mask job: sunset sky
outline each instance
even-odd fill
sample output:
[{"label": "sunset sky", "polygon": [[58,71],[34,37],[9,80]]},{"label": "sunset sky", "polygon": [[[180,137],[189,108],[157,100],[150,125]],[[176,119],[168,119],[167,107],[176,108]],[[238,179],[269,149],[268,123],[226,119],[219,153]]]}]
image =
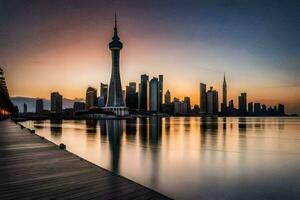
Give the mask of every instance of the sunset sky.
[{"label": "sunset sky", "polygon": [[248,93],[248,101],[260,102],[268,104],[284,103],[289,113],[300,113],[300,1],[254,1],[250,0],[206,1],[145,0],[141,1],[79,0],[0,0],[0,66],[4,69],[10,94],[12,96],[40,97],[50,99],[50,91],[58,91],[66,98],[84,98],[87,86],[99,88],[100,82],[109,83],[111,69],[111,55],[108,46],[112,36],[114,11],[118,14],[119,35],[124,46],[121,52],[121,77],[123,89],[129,81],[139,82],[141,74],[145,73],[152,77],[164,74],[164,92],[169,88],[173,97],[191,96],[192,102],[199,104],[199,83],[203,82],[217,89],[221,101],[221,90],[224,72],[226,73],[229,99],[233,99],[237,107],[237,96],[244,91]]}]

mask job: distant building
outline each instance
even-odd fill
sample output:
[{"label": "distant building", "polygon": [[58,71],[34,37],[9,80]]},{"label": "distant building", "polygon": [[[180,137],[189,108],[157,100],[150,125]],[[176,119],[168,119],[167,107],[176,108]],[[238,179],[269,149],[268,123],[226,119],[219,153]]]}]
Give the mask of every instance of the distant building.
[{"label": "distant building", "polygon": [[190,114],[191,109],[190,98],[191,97],[184,97],[183,104],[183,114],[187,115]]},{"label": "distant building", "polygon": [[259,103],[254,103],[254,113],[252,113],[256,116],[262,115],[261,114],[261,104]]},{"label": "distant building", "polygon": [[27,104],[25,102],[23,105],[23,113],[27,113]]},{"label": "distant building", "polygon": [[213,86],[212,88],[211,86],[209,91],[207,91],[207,113],[211,115],[218,115],[218,92],[215,90],[213,90]]},{"label": "distant building", "polygon": [[223,87],[223,100],[221,106],[221,113],[224,115],[228,114],[227,113],[227,85],[225,76],[225,72],[224,74]]},{"label": "distant building", "polygon": [[106,101],[106,100],[105,96],[99,96],[98,99],[98,107],[101,107],[99,108],[104,107],[105,107]]},{"label": "distant building", "polygon": [[253,102],[249,102],[248,105],[248,115],[252,116],[253,114],[254,116],[254,111]]},{"label": "distant building", "polygon": [[161,112],[162,108],[163,100],[163,75],[159,75],[158,86],[158,112]]},{"label": "distant building", "polygon": [[159,83],[157,78],[155,77],[153,77],[150,82],[150,111],[153,112],[159,112],[159,87],[158,83]]},{"label": "distant building", "polygon": [[200,83],[200,112],[205,113],[207,112],[207,104],[206,99],[207,101],[206,90],[206,84],[202,83]]},{"label": "distant building", "polygon": [[97,90],[95,88],[89,87],[88,86],[86,93],[86,108],[87,110],[92,108],[93,107],[97,106]]},{"label": "distant building", "polygon": [[142,75],[141,76],[141,82],[139,86],[139,110],[143,112],[149,111],[148,110],[148,88],[149,76],[145,74],[144,74]]},{"label": "distant building", "polygon": [[179,99],[175,97],[173,100],[174,108],[174,113],[175,115],[182,114],[183,114],[183,104]]},{"label": "distant building", "polygon": [[133,111],[131,110],[137,110],[138,108],[138,94],[136,90],[136,83],[134,82],[130,82],[128,86],[126,86],[126,105],[129,109],[129,110]]},{"label": "distant building", "polygon": [[239,109],[238,107],[239,111],[239,115],[242,116],[246,116],[247,114],[247,95],[244,91],[244,93],[240,93],[242,94],[238,97]]},{"label": "distant building", "polygon": [[35,102],[35,112],[37,113],[41,113],[44,109],[44,104],[43,99],[37,99]]},{"label": "distant building", "polygon": [[105,107],[107,99],[108,85],[108,84],[101,83],[100,86],[100,96],[103,102],[102,104],[102,101],[100,105],[97,106],[101,107]]},{"label": "distant building", "polygon": [[59,92],[52,92],[51,95],[51,112],[57,113],[61,113],[62,111],[63,98],[62,95],[59,94]]},{"label": "distant building", "polygon": [[283,104],[278,104],[278,113],[280,116],[284,116],[285,115],[285,111],[284,106]]},{"label": "distant building", "polygon": [[85,103],[83,102],[74,102],[73,109],[76,113],[77,112],[80,111],[85,110]]},{"label": "distant building", "polygon": [[167,90],[165,94],[165,104],[171,104],[171,94],[169,90]]}]

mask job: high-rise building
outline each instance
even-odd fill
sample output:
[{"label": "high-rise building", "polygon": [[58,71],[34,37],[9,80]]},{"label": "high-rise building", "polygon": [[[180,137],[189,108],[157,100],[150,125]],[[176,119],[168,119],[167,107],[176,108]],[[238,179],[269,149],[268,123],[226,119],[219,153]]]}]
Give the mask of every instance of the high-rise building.
[{"label": "high-rise building", "polygon": [[158,112],[159,106],[159,82],[157,78],[155,77],[153,77],[150,82],[150,111],[153,112]]},{"label": "high-rise building", "polygon": [[106,106],[106,110],[114,112],[114,114],[119,115],[123,115],[121,116],[128,114],[128,111],[126,107],[125,108],[124,98],[122,93],[122,89],[120,75],[119,63],[120,55],[120,50],[121,50],[123,46],[118,35],[117,28],[117,24],[116,15],[115,15],[114,36],[113,34],[112,40],[109,44],[109,47],[111,51],[112,57],[112,70],[110,82],[108,90],[108,96]]},{"label": "high-rise building", "polygon": [[51,112],[57,113],[61,113],[62,111],[63,98],[62,95],[59,94],[59,92],[52,92],[51,95]]},{"label": "high-rise building", "polygon": [[36,113],[41,113],[44,109],[43,103],[43,99],[36,99]]},{"label": "high-rise building", "polygon": [[200,83],[200,112],[205,113],[207,112],[207,103],[206,88],[206,84],[202,83]]},{"label": "high-rise building", "polygon": [[143,112],[149,111],[148,110],[148,90],[149,76],[145,74],[144,74],[142,75],[141,76],[141,82],[139,86],[139,110]]},{"label": "high-rise building", "polygon": [[252,116],[254,113],[254,111],[253,102],[249,102],[248,105],[248,115]]},{"label": "high-rise building", "polygon": [[256,116],[261,114],[261,104],[259,103],[254,103],[254,115],[256,115]]},{"label": "high-rise building", "polygon": [[223,100],[221,106],[221,113],[224,115],[228,114],[227,113],[227,85],[225,76],[225,72],[224,74],[223,87]]},{"label": "high-rise building", "polygon": [[284,116],[285,115],[285,111],[284,106],[283,104],[278,104],[278,113],[280,116]]},{"label": "high-rise building", "polygon": [[215,90],[213,90],[213,86],[212,88],[211,86],[209,91],[207,91],[207,113],[211,115],[217,115],[218,113],[218,92]]},{"label": "high-rise building", "polygon": [[100,83],[100,96],[99,100],[101,97],[102,101],[98,106],[100,107],[104,107],[106,105],[107,99],[108,85],[103,83]]},{"label": "high-rise building", "polygon": [[92,108],[93,107],[97,106],[97,90],[95,88],[89,87],[88,86],[86,93],[86,108],[87,110]]},{"label": "high-rise building", "polygon": [[126,105],[130,110],[134,110],[138,109],[138,93],[136,91],[136,83],[134,82],[130,82],[128,86],[126,86]]},{"label": "high-rise building", "polygon": [[163,100],[163,75],[159,75],[158,86],[158,94],[159,92],[158,97],[158,112],[161,112],[162,108]]},{"label": "high-rise building", "polygon": [[178,98],[174,97],[173,101],[174,107],[174,112],[175,116],[177,114],[183,114],[183,104]]},{"label": "high-rise building", "polygon": [[25,102],[23,105],[23,113],[27,113],[27,104]]},{"label": "high-rise building", "polygon": [[239,109],[238,107],[239,111],[239,115],[243,116],[247,115],[247,95],[244,91],[244,93],[240,93],[242,94],[238,97]]},{"label": "high-rise building", "polygon": [[171,95],[169,90],[167,90],[165,94],[165,104],[171,104]]},{"label": "high-rise building", "polygon": [[184,97],[183,104],[183,114],[187,115],[188,114],[189,114],[191,110],[190,97]]},{"label": "high-rise building", "polygon": [[74,102],[73,108],[75,112],[81,111],[85,110],[85,103],[83,102]]}]

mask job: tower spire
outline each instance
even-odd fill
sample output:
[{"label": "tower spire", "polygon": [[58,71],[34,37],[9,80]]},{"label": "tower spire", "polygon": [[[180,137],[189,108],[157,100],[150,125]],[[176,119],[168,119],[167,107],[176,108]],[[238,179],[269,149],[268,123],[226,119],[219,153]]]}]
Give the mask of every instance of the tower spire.
[{"label": "tower spire", "polygon": [[115,12],[114,19],[114,35],[112,39],[114,40],[118,40],[121,38],[118,37],[117,26],[117,15]]}]

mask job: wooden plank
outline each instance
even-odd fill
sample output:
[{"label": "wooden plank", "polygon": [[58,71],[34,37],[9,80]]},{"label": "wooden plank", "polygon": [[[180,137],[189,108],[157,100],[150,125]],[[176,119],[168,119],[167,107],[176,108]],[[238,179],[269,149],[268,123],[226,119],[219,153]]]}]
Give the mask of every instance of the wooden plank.
[{"label": "wooden plank", "polygon": [[145,187],[90,163],[67,151],[61,150],[54,144],[34,134],[29,133],[28,129],[23,129],[9,120],[4,121],[0,121],[0,192],[0,199],[94,199],[153,199],[169,199],[169,198]]}]

